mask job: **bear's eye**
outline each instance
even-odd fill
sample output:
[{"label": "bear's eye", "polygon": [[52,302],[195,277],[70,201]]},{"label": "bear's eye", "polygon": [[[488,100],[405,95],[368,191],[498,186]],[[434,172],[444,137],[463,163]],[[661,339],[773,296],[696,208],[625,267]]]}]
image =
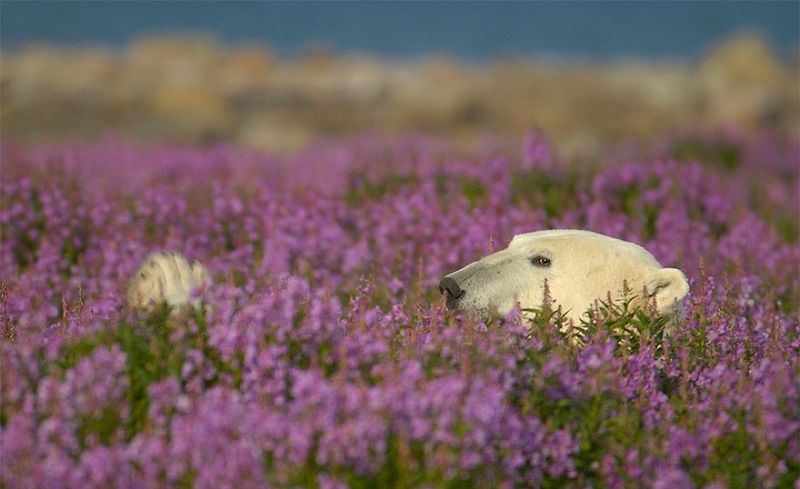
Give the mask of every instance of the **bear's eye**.
[{"label": "bear's eye", "polygon": [[531,263],[535,266],[539,267],[544,268],[550,267],[551,263],[550,259],[544,256],[540,255],[535,256],[531,258]]}]

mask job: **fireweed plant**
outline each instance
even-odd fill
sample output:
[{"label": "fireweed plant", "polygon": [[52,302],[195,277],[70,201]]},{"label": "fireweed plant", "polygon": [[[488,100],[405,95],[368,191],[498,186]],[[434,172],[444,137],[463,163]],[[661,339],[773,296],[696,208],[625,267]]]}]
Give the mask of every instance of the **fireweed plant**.
[{"label": "fireweed plant", "polygon": [[[299,156],[276,158],[230,149],[141,148],[118,141],[34,147],[2,145],[2,230],[0,300],[0,487],[240,487],[797,487],[800,470],[800,303],[798,225],[799,144],[771,135],[670,135],[646,148],[613,150],[600,159],[562,160],[539,133],[526,139],[521,155],[498,149],[466,153],[420,137],[382,142],[367,138],[321,145]],[[531,323],[514,316],[484,323],[446,311],[435,286],[442,275],[505,245],[515,233],[565,227],[589,229],[643,244],[665,265],[681,267],[692,282],[685,315],[666,336],[663,321],[622,305],[600,303],[574,330],[579,342],[560,334],[558,308],[546,303]],[[146,313],[124,307],[126,281],[148,252],[177,250],[208,265],[215,284],[198,292],[204,306],[171,314],[165,307]]]}]

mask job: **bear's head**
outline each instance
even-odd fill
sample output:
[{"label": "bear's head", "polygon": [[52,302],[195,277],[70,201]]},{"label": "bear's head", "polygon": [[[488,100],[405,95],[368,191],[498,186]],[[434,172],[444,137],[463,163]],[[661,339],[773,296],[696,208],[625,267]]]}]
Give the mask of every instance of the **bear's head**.
[{"label": "bear's head", "polygon": [[545,296],[545,283],[554,307],[560,307],[563,315],[577,324],[581,317],[599,301],[629,299],[634,306],[654,301],[659,315],[672,316],[683,314],[683,300],[690,289],[684,273],[674,268],[663,268],[652,255],[639,245],[592,232],[579,230],[548,230],[516,235],[507,248],[489,255],[445,276],[439,284],[440,291],[446,295],[448,308],[486,318],[490,312],[505,315],[517,307],[524,309],[537,309],[542,307]]}]

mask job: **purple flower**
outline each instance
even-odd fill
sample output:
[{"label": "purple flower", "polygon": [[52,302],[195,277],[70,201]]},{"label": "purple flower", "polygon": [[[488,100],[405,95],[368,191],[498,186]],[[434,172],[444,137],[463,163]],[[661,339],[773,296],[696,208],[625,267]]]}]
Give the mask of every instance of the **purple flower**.
[{"label": "purple flower", "polygon": [[667,489],[680,487],[683,488],[690,488],[695,487],[687,473],[685,471],[678,469],[671,469],[669,470],[663,470],[658,473],[652,487],[655,489]]},{"label": "purple flower", "polygon": [[[722,485],[739,476],[765,487],[784,484],[800,455],[798,358],[799,332],[798,156],[796,141],[783,141],[774,135],[696,136],[708,149],[723,144],[736,149],[737,165],[722,172],[712,160],[674,161],[674,137],[641,149],[563,166],[545,134],[531,134],[520,155],[469,154],[417,137],[383,142],[370,138],[321,144],[301,154],[276,158],[224,147],[194,150],[171,147],[143,148],[116,140],[18,148],[4,153],[0,205],[3,244],[0,248],[0,443],[0,485],[11,487],[255,487],[375,485],[395,473],[389,484],[435,487],[462,483],[495,488],[563,484],[612,487]],[[516,312],[501,322],[478,322],[446,312],[435,286],[442,275],[505,245],[514,234],[552,226],[589,228],[643,244],[665,265],[683,268],[692,283],[684,317],[662,344],[618,345],[602,331],[581,348],[562,339],[553,325],[532,328]],[[164,318],[128,310],[123,301],[127,280],[145,256],[156,249],[176,249],[207,264],[215,283],[196,295],[208,308]]]}]

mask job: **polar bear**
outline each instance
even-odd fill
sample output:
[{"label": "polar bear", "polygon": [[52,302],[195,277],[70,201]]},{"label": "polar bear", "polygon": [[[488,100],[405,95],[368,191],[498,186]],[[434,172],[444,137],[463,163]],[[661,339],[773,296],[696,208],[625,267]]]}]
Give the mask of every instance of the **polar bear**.
[{"label": "polar bear", "polygon": [[546,283],[550,298],[566,319],[576,324],[599,301],[628,299],[635,308],[654,301],[659,315],[675,317],[683,314],[683,301],[689,291],[689,285],[683,272],[674,268],[663,268],[653,256],[639,245],[589,231],[564,229],[532,232],[515,236],[506,249],[496,252],[445,276],[439,284],[440,292],[446,296],[447,308],[485,318],[492,312],[503,316],[518,307],[525,309],[537,309],[543,306]]},{"label": "polar bear", "polygon": [[[611,237],[583,230],[549,230],[516,235],[507,248],[492,254],[444,277],[439,284],[440,292],[446,296],[447,308],[485,318],[492,312],[503,315],[518,307],[525,309],[540,308],[543,304],[546,284],[551,298],[567,319],[577,323],[598,300],[623,300],[627,290],[636,307],[655,299],[658,314],[672,317],[682,315],[683,301],[689,290],[685,274],[676,268],[663,268],[650,253],[638,245]],[[187,304],[193,291],[212,282],[207,270],[198,260],[191,263],[180,253],[160,252],[149,256],[133,276],[128,289],[127,300],[130,308],[149,309],[156,304],[165,303],[174,308]]]},{"label": "polar bear", "polygon": [[189,302],[193,292],[203,286],[211,283],[210,275],[206,267],[196,260],[191,263],[181,254],[174,252],[157,252],[148,256],[133,276],[130,281],[127,293],[127,302],[130,308],[149,310],[155,306],[164,303],[176,310]]}]

